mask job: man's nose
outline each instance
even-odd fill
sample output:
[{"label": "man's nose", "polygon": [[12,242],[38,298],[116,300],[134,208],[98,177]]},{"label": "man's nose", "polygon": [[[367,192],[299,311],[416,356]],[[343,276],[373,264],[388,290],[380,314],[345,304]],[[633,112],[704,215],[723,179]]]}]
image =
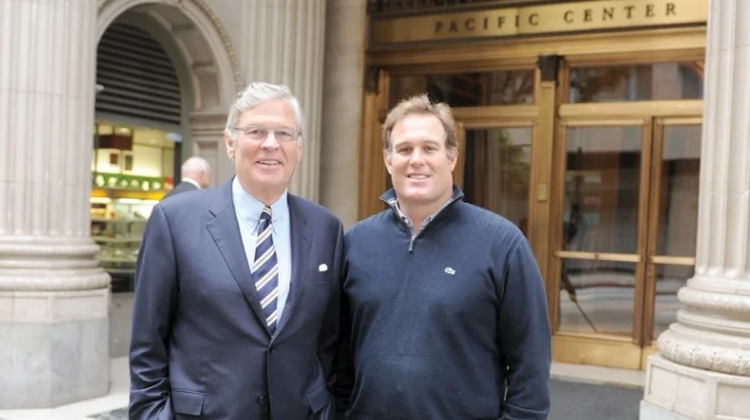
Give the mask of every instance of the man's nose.
[{"label": "man's nose", "polygon": [[411,154],[409,161],[410,165],[416,166],[421,165],[424,163],[424,155],[419,149],[415,149]]},{"label": "man's nose", "polygon": [[270,129],[267,133],[267,134],[262,143],[262,147],[265,148],[278,148],[280,143],[276,137],[275,131]]}]

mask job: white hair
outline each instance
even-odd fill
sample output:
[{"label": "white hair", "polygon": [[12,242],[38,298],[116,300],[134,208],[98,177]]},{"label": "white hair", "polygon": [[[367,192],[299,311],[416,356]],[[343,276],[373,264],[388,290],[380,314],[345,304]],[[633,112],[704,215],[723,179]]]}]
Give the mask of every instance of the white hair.
[{"label": "white hair", "polygon": [[265,101],[276,99],[284,100],[290,107],[294,116],[297,134],[297,141],[301,143],[303,138],[303,128],[305,124],[304,116],[300,105],[297,99],[287,85],[278,85],[262,82],[252,82],[247,86],[245,90],[238,94],[237,100],[230,108],[225,129],[225,133],[233,140],[236,140],[236,134],[235,130],[239,117],[241,113],[256,106]]}]

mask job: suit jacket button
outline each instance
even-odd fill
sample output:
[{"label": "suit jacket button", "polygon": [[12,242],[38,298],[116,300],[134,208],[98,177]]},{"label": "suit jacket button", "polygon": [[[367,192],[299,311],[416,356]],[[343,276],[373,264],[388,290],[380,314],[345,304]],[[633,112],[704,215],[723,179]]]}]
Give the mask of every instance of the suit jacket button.
[{"label": "suit jacket button", "polygon": [[257,399],[257,403],[262,406],[264,406],[267,402],[267,400],[265,396],[263,395],[259,395]]}]

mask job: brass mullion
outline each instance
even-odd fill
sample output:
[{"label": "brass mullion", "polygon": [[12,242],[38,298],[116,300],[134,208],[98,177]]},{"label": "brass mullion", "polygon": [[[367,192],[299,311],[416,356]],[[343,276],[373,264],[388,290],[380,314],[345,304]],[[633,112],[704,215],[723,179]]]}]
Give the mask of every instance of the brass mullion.
[{"label": "brass mullion", "polygon": [[467,126],[476,127],[497,127],[499,123],[503,126],[529,125],[533,124],[533,120],[538,116],[538,105],[491,105],[493,106],[470,107],[461,107],[451,108],[455,118],[464,122]]},{"label": "brass mullion", "polygon": [[557,85],[556,80],[542,80],[541,70],[537,67],[535,74],[535,102],[537,110],[537,117],[533,131],[533,139],[531,151],[531,170],[529,180],[529,211],[528,236],[538,264],[544,279],[547,292],[550,322],[554,325],[557,311],[553,310],[559,297],[555,292],[559,290],[559,286],[549,274],[548,266],[549,262],[548,253],[552,248],[548,234],[550,227],[550,210],[552,201],[550,195],[550,185],[552,181],[552,170],[554,158],[554,149],[555,137]]},{"label": "brass mullion", "polygon": [[652,344],[653,323],[655,318],[655,292],[656,280],[655,265],[650,256],[656,253],[659,227],[659,211],[661,196],[661,157],[663,153],[663,139],[664,124],[662,118],[655,118],[652,122],[652,134],[653,144],[651,157],[647,162],[644,158],[644,163],[648,164],[650,171],[649,183],[650,189],[646,231],[646,247],[644,251],[645,258],[644,265],[645,272],[642,296],[644,304],[641,311],[643,319],[643,326],[640,341],[642,348]]},{"label": "brass mullion", "polygon": [[645,315],[644,306],[646,302],[645,296],[646,286],[646,260],[645,256],[647,251],[649,208],[649,197],[651,197],[651,172],[652,166],[651,161],[653,142],[653,120],[650,118],[644,121],[642,132],[641,163],[639,183],[640,187],[638,202],[637,252],[642,260],[636,265],[633,312],[633,338],[638,346],[643,346],[645,331],[644,325]]},{"label": "brass mullion", "polygon": [[639,264],[637,263],[643,262],[641,256],[637,254],[608,253],[579,251],[556,251],[555,255],[560,258],[571,259],[594,260],[617,262],[629,262]]},{"label": "brass mullion", "polygon": [[640,119],[664,116],[675,117],[691,117],[702,112],[703,100],[697,99],[695,100],[664,100],[642,101],[602,102],[565,104],[560,107],[560,115],[567,120],[579,119],[583,120],[622,119]]},{"label": "brass mullion", "polygon": [[465,127],[462,121],[457,121],[456,128],[456,136],[458,145],[457,149],[458,155],[457,163],[453,172],[454,183],[463,190],[465,188],[464,183],[465,157],[466,159],[466,139]]},{"label": "brass mullion", "polygon": [[378,92],[365,92],[363,112],[362,138],[360,142],[360,152],[359,157],[362,170],[359,182],[360,186],[358,217],[361,220],[382,210],[383,206],[379,198],[384,191],[387,184],[386,179],[386,173],[383,161],[382,143],[380,132],[384,113],[387,109],[389,78],[382,70],[378,76]]},{"label": "brass mullion", "polygon": [[695,266],[696,259],[693,257],[667,256],[665,255],[654,255],[650,257],[650,263],[655,264],[681,265],[686,266]]}]

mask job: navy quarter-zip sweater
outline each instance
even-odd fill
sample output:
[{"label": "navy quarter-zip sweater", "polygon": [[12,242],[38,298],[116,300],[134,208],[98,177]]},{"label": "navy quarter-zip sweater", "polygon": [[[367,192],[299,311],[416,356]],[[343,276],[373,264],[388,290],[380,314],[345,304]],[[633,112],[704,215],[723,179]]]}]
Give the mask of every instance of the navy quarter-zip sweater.
[{"label": "navy quarter-zip sweater", "polygon": [[[462,192],[455,186],[452,200],[415,238],[393,208],[358,223],[347,232],[344,291],[348,334],[354,378],[340,378],[352,386],[346,419],[354,420],[470,420],[479,419],[546,420],[549,409],[550,334],[544,286],[533,254],[523,234],[505,218],[462,201]],[[392,189],[380,198],[393,206],[395,195]]]}]

